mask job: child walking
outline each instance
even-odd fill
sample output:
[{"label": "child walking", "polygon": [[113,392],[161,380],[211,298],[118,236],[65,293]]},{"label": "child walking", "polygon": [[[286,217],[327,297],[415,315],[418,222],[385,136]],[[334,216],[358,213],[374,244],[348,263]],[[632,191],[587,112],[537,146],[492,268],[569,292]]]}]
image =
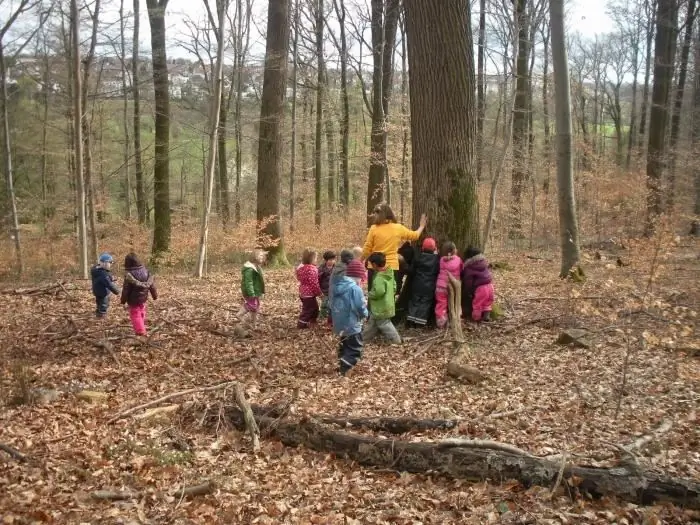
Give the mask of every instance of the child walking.
[{"label": "child walking", "polygon": [[149,292],[154,301],[158,297],[156,288],[154,278],[146,268],[139,260],[136,254],[132,252],[125,256],[124,266],[125,272],[124,283],[121,296],[121,304],[127,305],[132,326],[137,336],[147,336],[146,325],[146,304],[148,300]]},{"label": "child walking", "polygon": [[401,344],[401,338],[392,322],[395,312],[395,299],[396,283],[394,275],[394,270],[386,267],[386,256],[380,252],[374,252],[367,258],[374,272],[373,285],[368,294],[371,315],[362,335],[365,342],[372,341],[380,332],[391,344]]},{"label": "child walking", "polygon": [[351,260],[347,265],[344,276],[337,276],[333,278],[331,308],[333,319],[333,332],[340,337],[340,343],[338,349],[339,366],[338,370],[341,376],[345,376],[357,363],[362,358],[363,348],[362,322],[368,315],[363,293],[360,287],[360,282],[364,274],[364,267],[359,260]]},{"label": "child walking", "polygon": [[99,256],[98,263],[91,268],[92,291],[95,298],[96,307],[95,314],[97,318],[105,318],[109,307],[110,293],[118,296],[120,292],[115,283],[115,279],[111,272],[111,267],[113,263],[113,257],[108,253],[103,253]]},{"label": "child walking", "polygon": [[329,250],[324,252],[323,257],[323,263],[318,268],[318,280],[322,293],[322,297],[320,311],[321,318],[326,318],[329,326],[332,326],[332,315],[331,317],[328,304],[329,300],[329,293],[331,277],[335,266],[336,256],[335,252]]},{"label": "child walking", "polygon": [[411,271],[411,294],[408,307],[407,321],[416,325],[425,326],[433,313],[436,293],[436,281],[439,271],[439,258],[436,243],[433,238],[428,237],[423,241],[420,254],[415,259]]},{"label": "child walking", "polygon": [[239,318],[247,323],[254,329],[260,308],[261,299],[265,292],[264,276],[261,265],[265,262],[266,253],[262,250],[256,249],[251,254],[248,261],[243,265],[242,272],[242,282],[241,287],[244,303],[238,313]]},{"label": "child walking", "polygon": [[468,314],[468,311],[471,310],[471,319],[478,322],[483,321],[489,322],[494,300],[494,287],[492,283],[493,279],[492,273],[489,268],[488,262],[482,253],[476,248],[469,246],[464,254],[465,260],[462,272],[462,296],[467,298],[467,301],[471,299],[471,304],[465,305],[469,310],[465,310],[465,318]]},{"label": "child walking", "polygon": [[316,251],[309,249],[305,249],[302,256],[302,263],[297,267],[296,272],[297,279],[299,283],[299,294],[301,302],[301,309],[298,321],[297,327],[303,329],[311,327],[316,324],[319,313],[319,307],[317,297],[321,296],[322,292],[319,282],[319,274],[317,266],[316,268],[317,256]]},{"label": "child walking", "polygon": [[449,275],[450,275],[459,280],[462,268],[462,260],[457,254],[457,249],[454,243],[448,241],[442,245],[442,255],[439,265],[439,271],[436,286],[436,292],[435,294],[436,302],[435,311],[437,328],[443,328],[447,325],[448,319],[448,297]]}]

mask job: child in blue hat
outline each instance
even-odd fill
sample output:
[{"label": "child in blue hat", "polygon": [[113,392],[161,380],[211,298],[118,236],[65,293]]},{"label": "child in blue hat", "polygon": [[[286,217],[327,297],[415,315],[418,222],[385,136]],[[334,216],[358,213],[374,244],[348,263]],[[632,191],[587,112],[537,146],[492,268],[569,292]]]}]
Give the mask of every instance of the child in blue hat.
[{"label": "child in blue hat", "polygon": [[99,257],[98,264],[92,267],[91,271],[92,285],[92,292],[95,297],[96,307],[95,313],[97,318],[102,318],[106,316],[109,306],[110,292],[118,296],[120,292],[115,283],[115,278],[111,273],[111,267],[113,263],[113,257],[108,253],[102,253]]}]

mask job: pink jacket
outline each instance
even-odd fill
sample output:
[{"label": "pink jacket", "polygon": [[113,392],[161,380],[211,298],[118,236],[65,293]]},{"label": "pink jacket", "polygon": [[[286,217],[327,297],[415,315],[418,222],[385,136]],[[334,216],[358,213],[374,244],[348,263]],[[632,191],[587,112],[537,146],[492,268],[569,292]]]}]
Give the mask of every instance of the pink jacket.
[{"label": "pink jacket", "polygon": [[455,255],[450,258],[446,256],[441,257],[439,265],[439,272],[436,285],[437,289],[447,289],[449,280],[448,274],[452,274],[456,279],[460,279],[460,275],[462,270],[462,261],[460,257]]},{"label": "pink jacket", "polygon": [[299,282],[299,295],[303,298],[317,297],[323,295],[319,284],[318,274],[318,270],[316,266],[311,264],[300,264],[296,270],[296,275]]}]

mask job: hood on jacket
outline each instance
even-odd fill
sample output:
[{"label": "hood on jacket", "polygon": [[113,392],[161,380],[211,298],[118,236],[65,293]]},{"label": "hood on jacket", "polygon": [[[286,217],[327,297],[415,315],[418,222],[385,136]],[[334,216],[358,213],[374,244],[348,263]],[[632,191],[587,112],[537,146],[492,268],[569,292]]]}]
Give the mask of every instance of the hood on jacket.
[{"label": "hood on jacket", "polygon": [[243,264],[243,268],[250,268],[256,271],[257,272],[259,271],[259,267],[255,264],[249,261],[248,261]]},{"label": "hood on jacket", "polygon": [[486,259],[483,254],[478,254],[468,259],[464,262],[464,266],[476,269],[488,268],[488,264]]},{"label": "hood on jacket", "polygon": [[126,272],[124,279],[125,283],[129,283],[138,287],[145,288],[149,288],[153,285],[154,279],[146,269],[142,266],[139,267]]},{"label": "hood on jacket", "polygon": [[341,297],[349,293],[352,287],[357,285],[355,281],[351,277],[344,276],[335,281],[333,287],[334,297]]}]

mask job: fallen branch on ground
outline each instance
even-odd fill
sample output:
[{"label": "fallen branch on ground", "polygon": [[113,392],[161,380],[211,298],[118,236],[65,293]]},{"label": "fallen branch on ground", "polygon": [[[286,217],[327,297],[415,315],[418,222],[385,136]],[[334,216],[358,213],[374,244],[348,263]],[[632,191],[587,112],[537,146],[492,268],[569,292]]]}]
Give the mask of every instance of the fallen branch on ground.
[{"label": "fallen branch on ground", "polygon": [[260,449],[260,444],[259,440],[260,432],[250,405],[246,399],[245,394],[240,384],[236,383],[234,387],[234,391],[235,399],[243,415],[246,427],[251,437],[253,451],[256,452]]},{"label": "fallen branch on ground", "polygon": [[[515,479],[527,486],[552,486],[560,475],[561,463],[509,450],[450,444],[410,442],[359,435],[343,431],[333,431],[310,419],[296,422],[280,421],[271,433],[287,446],[303,446],[324,453],[331,452],[364,465],[416,473],[438,473],[452,477],[473,480],[491,479],[496,481]],[[650,471],[638,471],[625,467],[605,468],[584,466],[564,465],[562,477],[570,485],[593,496],[614,495],[637,504],[647,505],[656,502],[668,502],[694,509],[700,509],[700,483],[694,480],[667,477]],[[245,429],[242,411],[231,406],[225,415],[236,428]],[[272,424],[273,418],[257,416],[257,421],[261,428]]]},{"label": "fallen branch on ground", "polygon": [[66,287],[65,288],[66,282],[62,281],[58,281],[47,285],[32,287],[4,290],[0,292],[1,294],[22,295],[30,296],[56,294],[61,291],[68,295]]},{"label": "fallen branch on ground", "polygon": [[[215,488],[215,483],[209,481],[193,486],[188,486],[173,490],[168,491],[168,494],[173,497],[180,498],[190,497],[209,494],[213,492]],[[139,498],[144,494],[140,492],[99,490],[90,494],[93,499],[109,501],[120,501]]]},{"label": "fallen branch on ground", "polygon": [[23,454],[14,448],[8,445],[0,443],[0,449],[10,455],[14,459],[19,462],[27,462],[27,457]]},{"label": "fallen branch on ground", "polygon": [[463,333],[461,321],[461,281],[448,273],[448,304],[449,326],[453,341],[454,349],[447,366],[447,374],[455,379],[466,382],[470,384],[478,384],[487,378],[486,374],[480,370],[468,364],[469,357],[470,352]]},{"label": "fallen branch on ground", "polygon": [[637,439],[629,445],[623,446],[624,450],[631,454],[640,449],[647,444],[658,438],[662,435],[668,432],[672,427],[674,423],[670,420],[665,420],[655,429],[651,432]]}]

